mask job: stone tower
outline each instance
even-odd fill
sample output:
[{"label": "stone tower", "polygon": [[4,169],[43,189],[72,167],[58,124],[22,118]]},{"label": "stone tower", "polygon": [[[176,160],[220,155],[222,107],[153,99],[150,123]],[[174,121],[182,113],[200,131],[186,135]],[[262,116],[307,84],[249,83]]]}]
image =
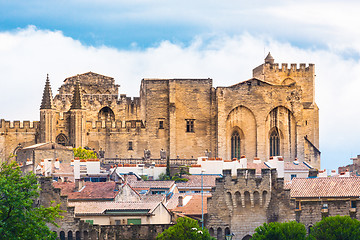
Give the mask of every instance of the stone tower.
[{"label": "stone tower", "polygon": [[69,111],[70,115],[70,144],[74,147],[78,147],[85,146],[85,135],[84,137],[85,129],[85,111],[83,107],[81,90],[79,81],[77,80],[73,93],[73,96],[70,109]]},{"label": "stone tower", "polygon": [[49,78],[48,74],[47,77],[44,89],[43,94],[42,100],[40,108],[40,141],[43,142],[55,142],[55,108],[53,102],[52,92],[49,79]]}]

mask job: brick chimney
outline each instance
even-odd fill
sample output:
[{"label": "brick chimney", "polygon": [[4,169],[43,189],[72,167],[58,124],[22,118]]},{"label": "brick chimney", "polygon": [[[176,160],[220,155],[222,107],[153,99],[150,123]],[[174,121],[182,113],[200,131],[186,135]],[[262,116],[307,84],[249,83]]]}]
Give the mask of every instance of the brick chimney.
[{"label": "brick chimney", "polygon": [[182,207],[183,205],[183,196],[179,196],[178,199],[178,207]]}]

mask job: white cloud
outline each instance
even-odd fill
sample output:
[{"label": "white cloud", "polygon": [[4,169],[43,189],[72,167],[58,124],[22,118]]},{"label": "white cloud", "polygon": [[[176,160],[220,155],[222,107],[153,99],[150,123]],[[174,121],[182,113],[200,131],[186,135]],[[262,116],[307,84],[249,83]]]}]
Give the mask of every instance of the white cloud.
[{"label": "white cloud", "polygon": [[315,63],[317,76],[316,83],[316,97],[320,110],[320,148],[323,152],[322,161],[325,168],[333,167],[347,163],[349,158],[357,154],[360,130],[357,126],[360,115],[358,108],[360,101],[357,92],[360,87],[360,82],[358,78],[360,71],[360,62],[352,59],[346,59],[331,50],[310,50],[297,48],[288,43],[280,42],[267,37],[254,36],[246,33],[232,37],[220,37],[204,41],[200,35],[188,46],[184,46],[166,41],[161,42],[158,46],[141,50],[136,49],[136,44],[133,50],[121,50],[105,47],[88,47],[73,39],[65,36],[59,31],[38,30],[34,26],[14,31],[0,33],[0,78],[2,93],[0,97],[0,118],[5,118],[9,120],[37,120],[39,115],[39,108],[46,75],[49,72],[54,95],[65,78],[84,72],[91,71],[114,77],[117,83],[121,85],[120,92],[126,93],[130,96],[138,96],[141,78],[213,78],[215,86],[228,86],[247,79],[251,77],[252,69],[263,62],[264,55],[270,50],[276,61],[292,63]]}]

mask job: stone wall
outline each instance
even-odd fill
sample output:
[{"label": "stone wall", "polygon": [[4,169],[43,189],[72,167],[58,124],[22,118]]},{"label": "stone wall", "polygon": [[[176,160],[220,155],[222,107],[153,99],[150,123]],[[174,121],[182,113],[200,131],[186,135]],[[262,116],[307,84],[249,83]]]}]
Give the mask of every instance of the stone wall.
[{"label": "stone wall", "polygon": [[[321,221],[324,217],[341,215],[339,216],[350,216],[353,218],[360,219],[359,207],[360,201],[358,201],[358,198],[333,198],[329,199],[323,198],[319,198],[315,199],[297,199],[296,205],[299,207],[296,210],[296,221],[303,223],[306,227],[308,231],[315,223]],[[355,202],[352,207],[351,201]]]},{"label": "stone wall", "polygon": [[216,187],[212,191],[212,197],[208,199],[208,215],[206,225],[212,235],[219,239],[223,239],[225,235],[231,232],[235,234],[235,239],[242,239],[247,236],[251,236],[254,232],[255,228],[265,223],[276,221],[281,222],[295,220],[294,207],[294,202],[290,200],[289,190],[283,190],[283,179],[277,178],[277,174],[275,169],[262,169],[262,173],[261,178],[255,177],[255,169],[238,169],[236,177],[231,177],[231,170],[223,170],[224,177],[216,179]]},{"label": "stone wall", "polygon": [[[105,158],[143,158],[145,149],[151,150],[151,158],[159,160],[161,148],[165,150],[171,159],[190,159],[202,156],[207,152],[211,152],[212,157],[232,158],[231,149],[231,137],[234,132],[238,132],[240,136],[240,153],[250,159],[257,157],[264,161],[270,158],[270,134],[275,129],[279,135],[279,155],[284,157],[284,161],[293,161],[296,157],[300,161],[307,161],[316,168],[320,168],[319,133],[319,120],[318,109],[314,100],[314,92],[315,70],[312,64],[307,67],[301,63],[300,68],[292,63],[290,69],[284,64],[281,68],[275,63],[265,63],[253,70],[253,78],[228,87],[212,87],[212,79],[142,79],[139,98],[130,98],[123,95],[118,96],[118,86],[113,78],[90,72],[65,79],[65,83],[60,88],[54,99],[54,109],[42,109],[41,114],[41,128],[34,121],[34,127],[22,127],[14,121],[14,127],[2,120],[0,132],[0,147],[5,157],[20,143],[27,145],[36,143],[39,132],[43,139],[59,142],[59,139],[65,139],[65,145],[87,146],[96,150],[105,150]],[[83,110],[70,110],[73,89],[77,80],[79,80],[83,98]],[[190,132],[187,126],[191,123]]]},{"label": "stone wall", "polygon": [[[81,220],[75,217],[74,208],[67,206],[67,196],[61,196],[61,190],[58,188],[54,188],[52,184],[52,179],[47,177],[38,178],[41,190],[42,188],[37,204],[40,204],[46,207],[56,204],[61,203],[60,210],[67,211],[61,214],[64,218],[56,220],[60,227],[58,228],[53,225],[49,225],[50,229],[55,232],[56,232],[59,238],[68,240],[71,234],[72,239],[87,240],[128,240],[132,239],[147,240],[155,239],[157,235],[173,225],[169,224],[158,224],[136,225],[110,225],[106,226],[92,225]],[[50,202],[54,200],[54,204]]]}]

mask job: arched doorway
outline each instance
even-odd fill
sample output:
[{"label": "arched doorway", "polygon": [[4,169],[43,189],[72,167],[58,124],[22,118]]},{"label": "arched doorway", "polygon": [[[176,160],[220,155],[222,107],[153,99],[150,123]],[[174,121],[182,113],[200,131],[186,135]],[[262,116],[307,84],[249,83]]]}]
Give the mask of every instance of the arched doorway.
[{"label": "arched doorway", "polygon": [[98,120],[113,121],[115,121],[115,115],[111,108],[107,107],[104,107],[99,111],[98,116]]}]

